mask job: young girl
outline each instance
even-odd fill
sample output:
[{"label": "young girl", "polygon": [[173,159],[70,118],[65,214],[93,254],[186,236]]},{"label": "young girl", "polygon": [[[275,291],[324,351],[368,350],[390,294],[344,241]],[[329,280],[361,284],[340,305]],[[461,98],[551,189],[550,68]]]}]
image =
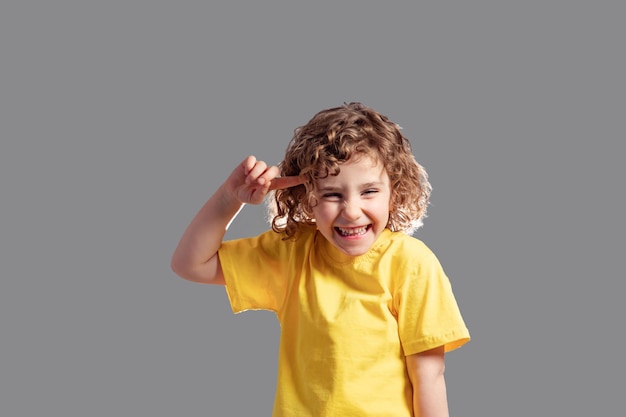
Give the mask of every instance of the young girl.
[{"label": "young girl", "polygon": [[[190,281],[224,285],[234,312],[259,309],[274,311],[281,325],[277,385],[273,416],[329,416],[448,416],[443,354],[463,345],[471,339],[456,303],[449,281],[435,255],[422,242],[410,235],[426,215],[431,189],[425,169],[414,160],[409,142],[401,133],[398,125],[374,110],[357,102],[319,112],[305,125],[297,129],[278,168],[249,156],[238,166],[192,219],[173,255],[171,265],[174,272]],[[269,200],[272,229],[255,237],[223,241],[226,229],[244,204],[258,204]]]}]

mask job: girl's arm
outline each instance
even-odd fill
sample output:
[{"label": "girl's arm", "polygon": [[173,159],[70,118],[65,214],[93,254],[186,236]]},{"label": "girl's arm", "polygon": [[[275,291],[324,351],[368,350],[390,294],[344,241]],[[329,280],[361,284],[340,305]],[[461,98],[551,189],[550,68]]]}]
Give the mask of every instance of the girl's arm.
[{"label": "girl's arm", "polygon": [[273,179],[278,175],[278,168],[274,166],[268,167],[265,162],[256,160],[255,156],[249,156],[236,167],[227,179],[201,208],[192,220],[184,232],[171,258],[171,268],[179,276],[190,281],[224,285],[224,279],[217,253],[229,224],[245,204],[258,204],[262,202],[269,190]]},{"label": "girl's arm", "polygon": [[413,405],[415,417],[449,417],[446,388],[444,376],[445,365],[444,356],[444,347],[442,346],[437,348],[423,352],[407,356],[406,360],[409,376],[413,386]]}]

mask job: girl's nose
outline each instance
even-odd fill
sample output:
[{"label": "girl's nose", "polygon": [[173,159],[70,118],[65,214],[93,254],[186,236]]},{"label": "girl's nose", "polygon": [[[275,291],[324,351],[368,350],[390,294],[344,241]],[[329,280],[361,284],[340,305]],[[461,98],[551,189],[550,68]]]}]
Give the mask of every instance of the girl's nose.
[{"label": "girl's nose", "polygon": [[345,219],[350,221],[354,221],[360,218],[362,214],[362,211],[359,204],[353,200],[346,200],[344,204],[344,208],[342,214]]}]

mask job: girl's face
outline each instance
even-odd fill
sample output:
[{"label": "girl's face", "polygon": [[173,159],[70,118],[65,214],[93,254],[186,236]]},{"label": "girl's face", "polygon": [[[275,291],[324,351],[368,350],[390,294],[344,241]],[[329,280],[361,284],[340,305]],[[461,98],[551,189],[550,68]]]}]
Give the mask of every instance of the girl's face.
[{"label": "girl's face", "polygon": [[367,156],[361,156],[356,159],[343,163],[337,176],[328,176],[317,181],[314,195],[317,200],[312,208],[312,213],[318,229],[323,236],[338,249],[347,255],[356,256],[366,253],[384,230],[388,222],[390,210],[390,180],[382,163]]}]

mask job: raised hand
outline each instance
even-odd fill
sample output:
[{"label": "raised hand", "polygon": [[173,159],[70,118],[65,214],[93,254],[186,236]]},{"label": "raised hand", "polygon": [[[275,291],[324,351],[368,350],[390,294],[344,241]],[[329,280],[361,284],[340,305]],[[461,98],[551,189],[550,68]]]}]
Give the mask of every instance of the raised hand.
[{"label": "raised hand", "polygon": [[277,166],[269,166],[263,161],[259,161],[253,156],[248,156],[231,174],[226,183],[234,196],[242,203],[251,204],[260,204],[264,199],[270,190],[292,187],[302,183],[301,179],[297,176],[285,177],[277,177],[279,170]]}]

